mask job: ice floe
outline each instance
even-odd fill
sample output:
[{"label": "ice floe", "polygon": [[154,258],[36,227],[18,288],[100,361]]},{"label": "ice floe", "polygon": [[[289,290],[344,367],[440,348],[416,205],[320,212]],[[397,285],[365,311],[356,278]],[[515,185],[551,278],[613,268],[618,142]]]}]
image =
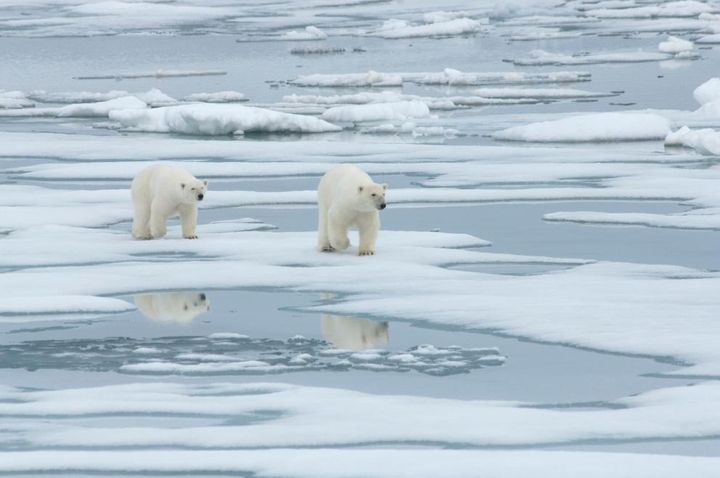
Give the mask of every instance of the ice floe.
[{"label": "ice floe", "polygon": [[243,102],[248,101],[248,98],[242,93],[235,91],[218,91],[220,92],[201,93],[197,93],[185,96],[183,99],[184,101],[195,102],[218,103],[222,103]]},{"label": "ice floe", "polygon": [[30,108],[35,105],[33,101],[20,91],[8,91],[0,90],[0,109]]},{"label": "ice floe", "polygon": [[383,38],[390,39],[396,39],[420,37],[446,37],[474,33],[478,31],[483,23],[467,18],[458,18],[439,20],[435,15],[430,23],[417,25],[413,25],[403,20],[397,20],[393,19],[385,22],[382,25],[374,34]]},{"label": "ice floe", "polygon": [[203,76],[214,76],[225,75],[228,73],[223,70],[192,70],[170,69],[160,69],[153,72],[123,73],[99,75],[88,75],[76,76],[75,79],[80,80],[91,80],[108,79],[112,80],[127,79],[150,78],[163,78],[180,77]]},{"label": "ice floe", "polygon": [[673,54],[677,56],[686,55],[693,50],[694,46],[692,42],[687,40],[672,36],[671,36],[665,41],[659,43],[658,48],[660,52],[665,53]]},{"label": "ice floe", "polygon": [[[14,432],[2,441],[12,440],[22,450],[30,447],[57,448],[56,457],[71,453],[72,449],[82,447],[86,459],[76,458],[80,464],[110,448],[171,448],[192,454],[194,450],[231,450],[235,454],[243,454],[242,448],[320,447],[341,445],[431,443],[469,447],[543,445],[597,441],[616,443],[631,440],[710,438],[718,433],[718,420],[710,411],[720,398],[717,384],[707,383],[694,386],[679,386],[617,399],[611,403],[620,409],[607,408],[570,410],[539,408],[536,403],[517,401],[454,400],[393,395],[375,395],[340,389],[261,383],[212,383],[204,384],[146,382],[142,383],[63,389],[57,391],[4,387],[0,412]],[[45,464],[6,459],[0,467],[4,471],[14,470],[85,469],[69,465],[66,460]],[[117,425],[111,434],[95,425],[93,418],[111,415],[133,416],[136,425]],[[166,426],[150,418],[159,413],[165,414],[164,423],[191,416],[215,420],[198,424],[190,422]],[[116,468],[123,471],[157,469],[145,462],[135,468]],[[91,465],[90,469],[117,469],[107,463]],[[246,418],[239,422],[230,418]]]},{"label": "ice floe", "polygon": [[429,116],[429,108],[425,103],[418,101],[402,101],[398,102],[358,105],[338,106],[330,108],[321,115],[324,120],[335,122],[360,122],[393,120],[404,120],[410,118],[419,118]]},{"label": "ice floe", "polygon": [[439,72],[416,72],[384,73],[373,71],[366,73],[342,74],[317,74],[301,76],[289,82],[295,86],[346,87],[391,86],[402,86],[403,82],[408,82],[429,85],[445,85],[456,86],[479,85],[508,84],[557,83],[590,81],[590,73],[574,71],[564,71],[536,73],[511,71],[503,72],[463,72],[449,67]]},{"label": "ice floe", "polygon": [[118,98],[92,103],[84,103],[70,104],[58,107],[40,107],[5,110],[0,110],[0,116],[6,116],[21,117],[25,116],[36,117],[108,117],[109,113],[114,110],[147,110],[148,104],[135,96],[123,96]]},{"label": "ice floe", "polygon": [[312,25],[305,27],[304,31],[295,31],[295,30],[284,33],[280,36],[280,40],[306,41],[311,40],[323,40],[328,37],[327,33],[316,27]]},{"label": "ice floe", "polygon": [[513,59],[512,62],[517,65],[528,66],[561,65],[581,65],[605,63],[627,63],[657,61],[669,59],[673,57],[667,53],[638,51],[598,53],[578,54],[574,54],[570,55],[561,53],[554,53],[541,50],[532,50],[529,57]]},{"label": "ice floe", "polygon": [[126,129],[135,131],[156,132],[168,132],[199,135],[214,135],[241,134],[245,132],[293,132],[314,133],[338,131],[339,127],[314,117],[283,113],[261,108],[227,104],[191,104],[150,109],[115,109],[109,113],[110,119],[117,121]]},{"label": "ice floe", "polygon": [[662,116],[648,113],[595,113],[597,114],[580,115],[553,121],[548,121],[513,127],[497,132],[493,135],[497,139],[519,141],[551,142],[591,142],[614,141],[630,141],[662,139],[670,132],[670,122]]},{"label": "ice floe", "polygon": [[569,451],[483,450],[413,449],[365,449],[311,448],[300,451],[296,449],[219,450],[184,450],[58,451],[10,451],[5,454],[7,462],[0,466],[2,470],[11,473],[59,473],[71,470],[84,473],[219,474],[253,474],[259,476],[286,476],[292,478],[312,478],[317,476],[319,462],[327,476],[348,477],[359,475],[369,478],[390,478],[410,473],[415,478],[454,478],[458,476],[473,478],[500,475],[509,478],[523,478],[533,474],[552,475],[557,478],[603,478],[611,474],[617,478],[652,478],[659,469],[671,476],[681,476],[686,473],[699,478],[712,478],[720,462],[718,458],[693,456]]}]

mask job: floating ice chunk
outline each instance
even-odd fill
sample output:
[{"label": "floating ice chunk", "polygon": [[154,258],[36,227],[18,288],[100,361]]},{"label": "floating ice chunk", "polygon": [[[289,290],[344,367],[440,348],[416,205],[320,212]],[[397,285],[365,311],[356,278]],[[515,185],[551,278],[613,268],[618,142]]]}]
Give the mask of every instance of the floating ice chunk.
[{"label": "floating ice chunk", "polygon": [[134,96],[126,96],[102,102],[70,104],[62,107],[28,108],[8,110],[0,111],[0,116],[59,117],[108,117],[110,111],[120,109],[134,110],[147,109],[147,104],[141,100]]},{"label": "floating ice chunk", "polygon": [[299,86],[341,87],[346,87],[351,86],[355,87],[362,86],[402,86],[402,77],[396,74],[381,73],[371,70],[366,73],[346,74],[318,74],[303,76],[291,81],[291,84]]},{"label": "floating ice chunk", "polygon": [[28,97],[36,101],[46,103],[61,103],[66,104],[99,102],[106,101],[126,96],[131,96],[132,94],[123,90],[113,90],[106,92],[90,92],[86,91],[74,92],[60,92],[50,93],[43,90],[36,90],[29,93]]},{"label": "floating ice chunk", "polygon": [[34,106],[34,102],[29,99],[23,92],[19,91],[6,91],[0,90],[0,109],[8,109],[29,108]]},{"label": "floating ice chunk", "polygon": [[558,212],[543,215],[544,220],[557,222],[568,222],[588,224],[633,225],[638,226],[695,229],[720,229],[720,215],[716,214],[670,214],[630,213],[615,213],[580,211]]},{"label": "floating ice chunk", "polygon": [[548,142],[591,142],[614,141],[634,141],[660,139],[665,138],[670,130],[670,124],[668,120],[660,115],[644,113],[594,113],[596,114],[580,115],[553,121],[548,121],[513,127],[494,133],[493,137],[497,139],[517,141]]},{"label": "floating ice chunk", "polygon": [[461,133],[457,130],[452,128],[436,127],[417,127],[412,130],[413,137],[447,137],[445,138],[455,137]]},{"label": "floating ice chunk", "polygon": [[166,106],[176,104],[178,103],[178,101],[156,88],[155,88],[143,93],[138,93],[133,96],[135,96],[142,101],[152,106]]},{"label": "floating ice chunk", "polygon": [[119,313],[136,309],[133,305],[123,300],[118,299],[85,295],[58,295],[56,296],[30,297],[4,297],[0,303],[0,322],[6,316],[31,315],[64,314],[74,314]]},{"label": "floating ice chunk", "polygon": [[720,44],[720,32],[719,34],[715,34],[705,35],[695,40],[696,43],[703,44]]},{"label": "floating ice chunk", "polygon": [[249,132],[293,132],[314,133],[340,131],[339,127],[314,117],[283,113],[261,108],[236,105],[201,104],[184,105],[142,110],[116,109],[109,114],[110,119],[120,122],[123,127],[131,131],[166,132],[200,135],[227,135],[238,131]]},{"label": "floating ice chunk", "polygon": [[248,101],[248,98],[242,93],[235,91],[219,91],[221,92],[203,93],[197,93],[189,95],[183,98],[184,101],[214,103],[222,103],[243,102]]},{"label": "floating ice chunk", "polygon": [[195,76],[211,76],[226,75],[228,72],[221,70],[186,70],[164,69],[160,69],[153,72],[127,73],[110,74],[106,75],[87,75],[74,77],[74,79],[83,80],[112,79],[112,80],[123,79],[152,78],[186,77]]},{"label": "floating ice chunk", "polygon": [[462,86],[467,85],[529,83],[551,83],[570,82],[589,81],[591,74],[586,72],[568,71],[533,73],[511,71],[505,72],[464,72],[450,68],[446,68],[441,72],[429,72],[405,73],[401,74],[403,80],[420,84],[433,84]]},{"label": "floating ice chunk", "polygon": [[710,129],[692,130],[686,126],[683,127],[674,132],[669,132],[665,138],[665,144],[669,146],[683,146],[692,148],[701,154],[710,155],[716,155],[720,154],[720,132]]},{"label": "floating ice chunk", "polygon": [[94,103],[88,103],[72,104],[61,107],[58,110],[57,117],[107,117],[111,111],[120,109],[129,110],[144,110],[148,107],[144,101],[134,96],[126,96],[102,102]]},{"label": "floating ice chunk", "polygon": [[336,47],[295,47],[290,50],[290,54],[301,55],[311,55],[334,54],[342,53],[346,52],[346,48]]},{"label": "floating ice chunk", "polygon": [[715,11],[716,9],[706,3],[690,0],[688,1],[673,1],[656,5],[640,6],[628,8],[605,8],[588,10],[586,14],[600,18],[646,18],[669,17],[694,17],[703,13]]},{"label": "floating ice chunk", "polygon": [[599,19],[592,16],[587,16],[575,15],[571,16],[565,15],[533,15],[514,18],[503,22],[502,26],[529,25],[580,25],[599,22]]},{"label": "floating ice chunk", "polygon": [[465,11],[434,11],[432,12],[428,12],[423,14],[423,20],[427,23],[437,23],[446,22],[452,20],[469,16],[469,13]]},{"label": "floating ice chunk", "polygon": [[327,39],[328,35],[323,31],[317,27],[310,25],[312,26],[306,26],[304,31],[299,32],[294,30],[287,32],[280,36],[280,40],[294,40],[299,41],[316,40],[320,40]]},{"label": "floating ice chunk", "polygon": [[482,24],[478,21],[467,18],[457,18],[455,19],[422,25],[410,25],[406,22],[401,20],[387,20],[374,34],[387,39],[395,39],[419,37],[442,37],[453,36],[477,32]]},{"label": "floating ice chunk", "polygon": [[208,336],[208,338],[217,340],[236,339],[245,339],[250,338],[246,335],[232,332],[216,332],[218,333],[213,333]]},{"label": "floating ice chunk", "polygon": [[327,110],[322,114],[322,118],[330,121],[339,122],[362,122],[392,120],[404,120],[410,118],[419,118],[429,116],[429,108],[425,103],[418,101],[400,101],[402,102],[341,106],[333,107]]},{"label": "floating ice chunk", "polygon": [[365,92],[353,94],[335,95],[321,96],[323,95],[299,95],[295,94],[283,96],[283,101],[291,103],[319,104],[323,105],[352,104],[385,103],[403,101],[408,96],[394,91],[382,91],[378,92]]},{"label": "floating ice chunk", "polygon": [[551,99],[556,98],[585,98],[611,96],[611,94],[594,92],[590,91],[567,88],[481,88],[473,91],[473,93],[481,97],[490,98],[531,98],[540,99],[547,98]]},{"label": "floating ice chunk", "polygon": [[673,57],[667,53],[637,51],[631,52],[621,52],[586,54],[576,54],[570,55],[558,53],[553,53],[542,50],[534,50],[530,52],[530,56],[525,58],[513,59],[512,62],[517,65],[530,66],[553,65],[576,65],[606,63],[621,63],[644,62],[666,60]]},{"label": "floating ice chunk", "polygon": [[535,28],[529,27],[524,29],[514,31],[508,38],[512,41],[528,41],[543,40],[558,39],[575,38],[581,36],[581,31],[563,30],[556,28],[547,28],[539,27]]},{"label": "floating ice chunk", "polygon": [[658,48],[660,52],[674,54],[676,55],[686,53],[692,51],[694,47],[693,43],[689,41],[673,36],[669,36],[667,40],[663,42],[659,43]]},{"label": "floating ice chunk", "polygon": [[720,99],[720,78],[716,77],[708,80],[696,88],[693,92],[693,97],[700,105],[704,105],[710,102]]}]

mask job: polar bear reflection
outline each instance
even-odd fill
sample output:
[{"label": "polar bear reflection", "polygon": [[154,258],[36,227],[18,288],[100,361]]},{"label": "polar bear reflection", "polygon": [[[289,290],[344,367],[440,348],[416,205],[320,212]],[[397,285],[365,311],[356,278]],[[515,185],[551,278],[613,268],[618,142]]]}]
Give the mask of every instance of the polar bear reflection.
[{"label": "polar bear reflection", "polygon": [[337,348],[346,349],[357,351],[383,346],[388,343],[388,322],[377,322],[373,320],[327,314],[323,314],[321,319],[322,321],[322,333],[325,339]]},{"label": "polar bear reflection", "polygon": [[210,301],[204,293],[190,292],[173,292],[171,293],[143,294],[134,296],[135,303],[144,316],[152,320],[162,322],[185,323],[189,323],[197,316],[210,310]]}]

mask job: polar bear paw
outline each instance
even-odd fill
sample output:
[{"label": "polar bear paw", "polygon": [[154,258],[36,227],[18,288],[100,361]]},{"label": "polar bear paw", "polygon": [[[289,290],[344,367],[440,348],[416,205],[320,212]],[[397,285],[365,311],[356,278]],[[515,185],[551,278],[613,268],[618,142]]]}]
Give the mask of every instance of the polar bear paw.
[{"label": "polar bear paw", "polygon": [[325,246],[322,246],[318,249],[322,252],[333,252],[336,250],[330,245],[323,245]]},{"label": "polar bear paw", "polygon": [[359,256],[366,256],[373,255],[376,253],[374,252],[376,251],[367,249],[368,250],[364,250],[360,249],[358,253]]},{"label": "polar bear paw", "polygon": [[198,239],[198,236],[194,234],[190,235],[186,235],[182,236],[186,239],[190,239],[192,240],[194,239]]}]

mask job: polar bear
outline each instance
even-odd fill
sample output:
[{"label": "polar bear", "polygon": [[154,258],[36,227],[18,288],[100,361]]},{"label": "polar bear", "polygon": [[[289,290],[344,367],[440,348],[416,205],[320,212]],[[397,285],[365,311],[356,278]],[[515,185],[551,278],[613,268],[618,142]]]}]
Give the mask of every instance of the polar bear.
[{"label": "polar bear", "polygon": [[183,237],[187,239],[197,239],[196,231],[197,219],[197,203],[203,200],[206,192],[208,183],[197,179],[187,171],[181,168],[160,164],[155,164],[143,169],[134,179],[131,186],[135,215],[131,233],[135,239],[147,239],[160,238],[166,236],[166,222],[169,217],[179,214],[181,220]]},{"label": "polar bear", "polygon": [[209,300],[204,293],[188,292],[174,292],[170,293],[144,294],[134,296],[134,301],[141,313],[151,320],[161,322],[189,323],[197,316],[210,310],[210,304]]},{"label": "polar bear", "polygon": [[385,194],[388,184],[375,184],[368,174],[356,166],[344,163],[333,168],[322,177],[318,189],[319,221],[318,248],[321,251],[343,250],[348,248],[350,244],[347,233],[351,226],[358,228],[360,241],[358,255],[374,255],[376,240],[380,226],[379,211],[386,208]]},{"label": "polar bear", "polygon": [[321,318],[322,324],[322,333],[324,338],[337,348],[359,351],[383,346],[387,344],[389,335],[388,330],[388,322],[378,322],[368,319],[328,314],[323,314]]}]

